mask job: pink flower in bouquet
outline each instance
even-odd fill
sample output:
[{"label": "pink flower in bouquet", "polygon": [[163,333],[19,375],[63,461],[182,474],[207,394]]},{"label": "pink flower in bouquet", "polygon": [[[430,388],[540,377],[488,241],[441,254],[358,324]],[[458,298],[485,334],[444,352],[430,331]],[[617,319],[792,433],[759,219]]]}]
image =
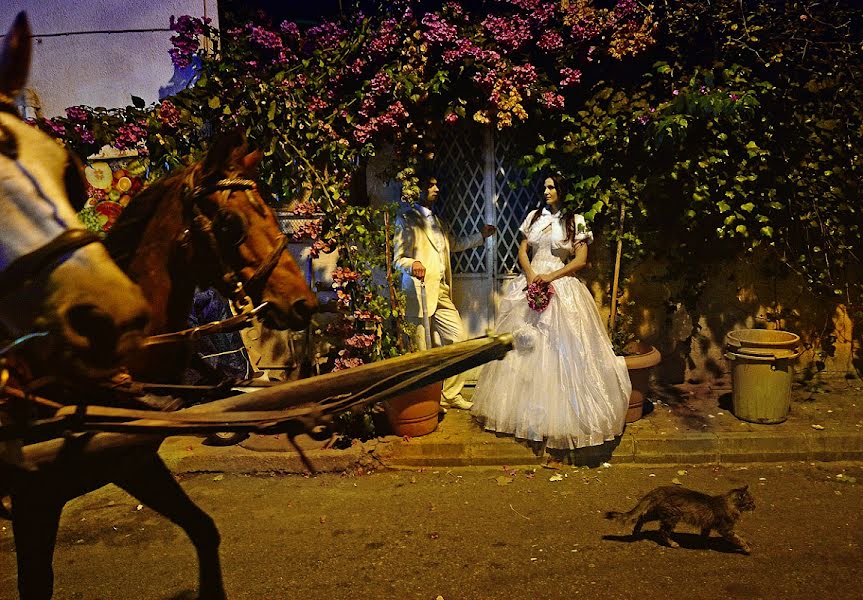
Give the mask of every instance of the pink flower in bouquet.
[{"label": "pink flower in bouquet", "polygon": [[543,312],[548,306],[555,291],[551,283],[543,282],[534,282],[528,286],[526,295],[528,303],[531,309],[539,313]]}]

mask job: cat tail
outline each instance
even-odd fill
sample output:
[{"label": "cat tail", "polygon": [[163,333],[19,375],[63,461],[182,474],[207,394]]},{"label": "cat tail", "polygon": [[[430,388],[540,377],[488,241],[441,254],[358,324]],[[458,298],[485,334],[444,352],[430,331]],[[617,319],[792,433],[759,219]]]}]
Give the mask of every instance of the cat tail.
[{"label": "cat tail", "polygon": [[631,510],[627,512],[607,511],[605,515],[606,519],[614,520],[626,525],[633,524],[647,512],[652,504],[652,500],[648,497],[645,497]]}]

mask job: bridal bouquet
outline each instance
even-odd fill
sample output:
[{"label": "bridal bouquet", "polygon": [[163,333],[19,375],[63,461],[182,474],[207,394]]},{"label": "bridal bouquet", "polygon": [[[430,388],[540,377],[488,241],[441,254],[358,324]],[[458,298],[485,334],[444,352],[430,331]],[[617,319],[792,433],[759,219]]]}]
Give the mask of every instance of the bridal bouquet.
[{"label": "bridal bouquet", "polygon": [[534,282],[528,286],[526,295],[529,307],[533,310],[540,313],[544,311],[548,306],[555,291],[551,283],[543,282]]}]

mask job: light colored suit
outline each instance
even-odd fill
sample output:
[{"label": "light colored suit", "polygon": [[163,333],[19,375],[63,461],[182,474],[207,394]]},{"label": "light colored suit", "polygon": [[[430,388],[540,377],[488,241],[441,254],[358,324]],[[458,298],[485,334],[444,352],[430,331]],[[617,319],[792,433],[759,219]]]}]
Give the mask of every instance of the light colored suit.
[{"label": "light colored suit", "polygon": [[[452,275],[450,254],[483,244],[483,237],[480,232],[463,238],[455,238],[444,224],[435,216],[439,230],[444,235],[437,235],[427,217],[417,207],[407,207],[397,219],[393,246],[394,268],[402,272],[402,288],[406,295],[406,317],[417,326],[414,342],[419,349],[426,348],[419,280],[411,275],[413,263],[419,260],[425,267],[426,302],[429,316],[433,345],[438,346],[463,341],[467,338],[460,315],[451,298]],[[459,396],[464,385],[465,375],[459,374],[444,381],[442,395],[445,400],[451,401]],[[439,256],[443,259],[442,271]]]}]

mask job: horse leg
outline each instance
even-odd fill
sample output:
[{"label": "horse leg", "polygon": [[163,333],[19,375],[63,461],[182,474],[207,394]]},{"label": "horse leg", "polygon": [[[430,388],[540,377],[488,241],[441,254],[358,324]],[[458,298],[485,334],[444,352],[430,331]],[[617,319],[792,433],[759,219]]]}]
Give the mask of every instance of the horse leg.
[{"label": "horse leg", "polygon": [[152,509],[163,515],[184,530],[196,548],[199,565],[199,592],[201,600],[220,600],[226,598],[222,579],[221,566],[218,552],[220,537],[214,521],[187,496],[158,455],[154,453],[140,462],[136,461],[124,474],[115,474],[114,483]]},{"label": "horse leg", "polygon": [[18,588],[21,600],[46,600],[51,598],[53,594],[54,576],[52,562],[63,504],[59,502],[52,503],[41,501],[38,493],[32,490],[30,492],[13,490],[12,495],[13,510],[12,523],[17,556]]}]

